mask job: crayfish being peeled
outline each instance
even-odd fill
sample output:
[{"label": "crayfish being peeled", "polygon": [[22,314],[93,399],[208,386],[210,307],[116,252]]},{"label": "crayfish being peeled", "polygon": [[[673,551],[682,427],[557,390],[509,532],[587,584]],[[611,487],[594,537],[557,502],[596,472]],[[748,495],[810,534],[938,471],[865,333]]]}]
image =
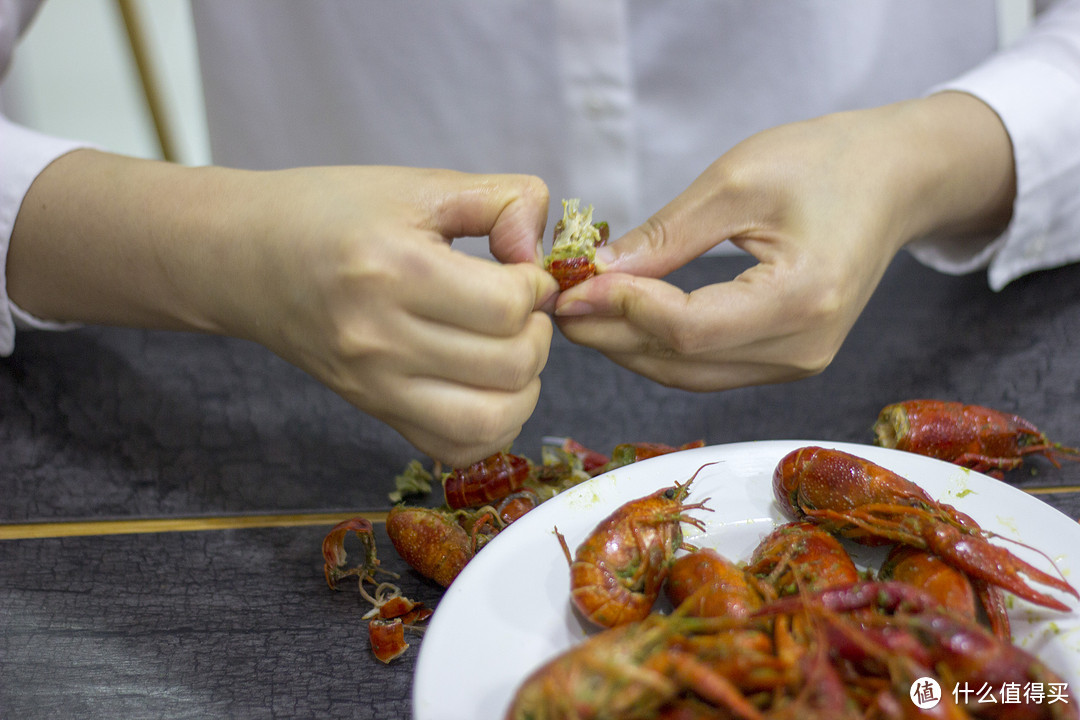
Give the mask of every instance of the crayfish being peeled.
[{"label": "crayfish being peeled", "polygon": [[580,200],[576,199],[563,200],[563,218],[555,224],[552,252],[545,258],[544,264],[549,273],[558,281],[560,290],[565,290],[578,284],[595,274],[595,249],[607,243],[609,235],[609,228],[606,222],[593,223],[593,208],[590,204],[583,211],[579,210]]},{"label": "crayfish being peeled", "polygon": [[1025,457],[1036,454],[1044,456],[1058,468],[1060,459],[1080,459],[1080,451],[1052,441],[1032,423],[1018,416],[980,406],[940,400],[910,400],[889,405],[882,409],[874,426],[875,445],[924,455],[955,464],[1002,479],[1004,472],[1020,467]]}]

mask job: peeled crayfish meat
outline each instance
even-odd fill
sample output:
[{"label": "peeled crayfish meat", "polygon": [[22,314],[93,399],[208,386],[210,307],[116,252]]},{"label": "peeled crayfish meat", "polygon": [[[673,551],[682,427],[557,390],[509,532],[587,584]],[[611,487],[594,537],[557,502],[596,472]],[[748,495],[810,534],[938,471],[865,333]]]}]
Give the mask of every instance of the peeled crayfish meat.
[{"label": "peeled crayfish meat", "polygon": [[545,268],[558,281],[560,290],[565,290],[576,285],[595,274],[595,250],[607,242],[610,231],[606,222],[593,223],[593,208],[590,204],[583,210],[579,209],[580,199],[563,200],[563,218],[555,224],[552,252],[545,258]]}]

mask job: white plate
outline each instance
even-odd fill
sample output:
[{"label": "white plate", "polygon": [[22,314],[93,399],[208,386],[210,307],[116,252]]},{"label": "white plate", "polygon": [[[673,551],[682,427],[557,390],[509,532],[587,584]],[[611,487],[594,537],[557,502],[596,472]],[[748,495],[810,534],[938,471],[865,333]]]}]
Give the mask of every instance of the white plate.
[{"label": "white plate", "polygon": [[[693,485],[688,502],[709,498],[713,512],[693,512],[708,525],[704,533],[684,525],[686,538],[695,545],[715,547],[732,560],[745,560],[760,540],[777,525],[787,521],[772,498],[772,472],[781,458],[795,448],[813,444],[840,449],[878,463],[921,485],[933,497],[958,507],[985,528],[1007,538],[1020,539],[1047,554],[1074,586],[1080,576],[1080,524],[1039,500],[1000,481],[946,463],[915,455],[871,446],[820,442],[769,441],[705,447],[653,458],[601,475],[544,503],[503,532],[469,563],[442,598],[422,641],[413,690],[415,720],[440,720],[502,718],[519,684],[540,664],[584,638],[588,632],[570,606],[568,565],[552,529],[557,526],[573,550],[599,522],[621,504],[690,477],[704,463],[717,463],[702,470]],[[1074,610],[1068,614],[1042,609],[1010,596],[1014,641],[1043,659],[1068,681],[1074,692],[1080,689],[1080,612],[1077,601],[1059,594]],[[1045,558],[1012,544],[1013,552],[1040,567],[1049,567]],[[863,556],[855,560],[873,563],[873,557]]]}]

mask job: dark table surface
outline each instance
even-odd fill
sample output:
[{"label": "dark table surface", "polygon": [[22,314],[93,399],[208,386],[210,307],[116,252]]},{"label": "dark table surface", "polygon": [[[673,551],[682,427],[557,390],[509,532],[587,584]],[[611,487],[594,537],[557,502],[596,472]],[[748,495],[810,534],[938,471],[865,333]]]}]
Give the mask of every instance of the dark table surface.
[{"label": "dark table surface", "polygon": [[[109,328],[90,328],[64,333],[23,333],[13,355],[0,364],[0,616],[0,718],[72,716],[113,718],[302,717],[408,718],[412,677],[422,639],[413,635],[408,653],[387,667],[372,658],[362,615],[369,607],[355,591],[331,592],[323,579],[320,544],[335,517],[387,511],[393,476],[418,454],[394,432],[356,410],[307,376],[256,345],[226,338]],[[940,276],[901,254],[894,263],[831,366],[816,377],[788,384],[700,394],[668,389],[639,378],[556,334],[538,406],[514,448],[534,458],[545,435],[569,436],[605,452],[625,441],[683,442],[700,438],[711,444],[779,438],[870,443],[876,413],[889,402],[916,397],[955,399],[1019,413],[1064,444],[1080,444],[1080,266],[1038,273],[993,294],[981,276]],[[1080,518],[1080,463],[1057,468],[1039,458],[1005,478],[1073,518]],[[374,528],[384,566],[399,573],[404,594],[437,607],[442,590],[403,565],[377,521]],[[741,257],[702,258],[673,277],[687,289],[734,275],[747,265]]]}]

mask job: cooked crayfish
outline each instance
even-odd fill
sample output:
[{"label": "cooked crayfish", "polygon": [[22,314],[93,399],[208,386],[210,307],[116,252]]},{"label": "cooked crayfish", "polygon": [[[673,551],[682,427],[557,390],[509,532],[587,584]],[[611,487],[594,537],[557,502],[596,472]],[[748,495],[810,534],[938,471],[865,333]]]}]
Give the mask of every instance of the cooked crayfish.
[{"label": "cooked crayfish", "polygon": [[848,552],[837,539],[818,524],[810,521],[793,521],[777,527],[760,542],[753,552],[746,571],[758,577],[771,588],[773,597],[802,592],[813,592],[835,586],[847,585],[860,579],[860,573]]},{"label": "cooked crayfish", "polygon": [[1000,587],[1036,604],[1067,612],[1069,607],[1056,598],[1037,590],[1018,576],[1023,572],[1030,580],[1080,598],[1080,594],[1069,583],[1022,560],[1004,548],[990,543],[988,534],[970,518],[949,505],[937,502],[918,486],[888,469],[864,459],[838,450],[809,446],[792,451],[779,462],[774,473],[774,494],[782,509],[792,518],[808,518],[823,525],[829,531],[867,545],[901,543],[928,550],[969,575]]},{"label": "cooked crayfish", "polygon": [[919,677],[947,678],[950,683],[989,688],[995,693],[995,701],[968,705],[965,709],[981,717],[1042,718],[1049,720],[1076,720],[1077,706],[1066,694],[1064,702],[1052,704],[1018,703],[1011,706],[1000,696],[1007,686],[1031,683],[1056,686],[1067,693],[1067,683],[1035,656],[992,633],[971,619],[941,607],[937,599],[916,586],[897,581],[860,582],[850,586],[784,598],[761,609],[756,616],[767,617],[800,612],[813,614],[827,627],[833,655],[848,662],[850,668],[871,674],[879,672],[897,686],[906,688]]},{"label": "cooked crayfish", "polygon": [[874,426],[876,445],[928,456],[1001,478],[1005,472],[1020,467],[1027,455],[1041,454],[1058,468],[1060,459],[1080,459],[1080,451],[1052,441],[1032,423],[1019,416],[976,405],[967,405],[959,402],[922,399],[891,404],[882,409]]},{"label": "cooked crayfish", "polygon": [[932,553],[905,545],[896,545],[891,550],[879,569],[878,577],[882,580],[895,580],[919,587],[939,602],[941,606],[970,619],[977,618],[977,600],[974,586],[966,574],[950,565]]},{"label": "cooked crayfish", "polygon": [[[978,624],[973,602],[979,583],[919,548],[953,536],[963,546],[943,555],[988,573],[987,563],[1002,562],[1001,575],[1019,571],[1042,583],[1038,571],[989,543],[974,521],[885,470],[854,456],[820,448],[804,448],[783,459],[774,476],[777,498],[788,513],[804,518],[781,526],[764,537],[745,566],[709,549],[694,549],[671,561],[665,589],[675,608],[668,614],[653,612],[593,635],[532,673],[515,695],[507,719],[661,718],[668,720],[703,718],[790,720],[858,720],[926,717],[1078,720],[1071,695],[1058,707],[1006,701],[999,695],[993,705],[979,706],[943,695],[937,710],[925,715],[907,697],[916,679],[929,678],[996,689],[1040,683],[1068,691],[1061,678],[1034,656]],[[635,519],[663,515],[677,529],[690,505],[675,497],[663,498],[673,509],[634,512],[663,494],[684,494],[691,480],[627,504],[599,525],[583,545],[591,554],[589,589],[597,606],[616,598],[618,613],[638,599],[620,584],[602,549],[605,540],[627,541],[637,555],[610,554],[629,577],[646,564]],[[873,570],[859,571],[844,547],[829,531],[871,543],[896,543],[880,573],[899,579],[871,581]],[[673,554],[681,539],[653,543]]]},{"label": "cooked crayfish", "polygon": [[493,508],[482,508],[476,511],[454,511],[399,505],[391,509],[386,520],[386,530],[397,552],[405,562],[422,575],[445,587],[449,585],[482,546],[501,529],[502,524]]},{"label": "cooked crayfish", "polygon": [[[542,463],[536,464],[524,456],[502,450],[465,468],[454,468],[441,476],[446,505],[439,508],[400,505],[394,508],[387,520],[387,532],[402,558],[421,574],[447,586],[475,554],[500,531],[543,502],[562,491],[587,480],[600,469],[610,467],[610,459],[573,440],[551,438],[543,447]],[[679,447],[648,443],[618,446],[635,450],[621,450],[621,465],[644,457],[705,444],[699,441]],[[432,475],[414,460],[397,479],[397,498],[423,485]]]},{"label": "cooked crayfish", "polygon": [[896,545],[891,550],[879,569],[878,577],[882,580],[898,580],[921,588],[940,602],[941,606],[970,619],[977,619],[979,607],[983,610],[990,627],[997,636],[1006,640],[1011,638],[1011,624],[1001,589],[982,580],[973,578],[930,552],[905,545]]},{"label": "cooked crayfish", "polygon": [[703,530],[703,521],[686,514],[689,510],[706,509],[704,502],[684,503],[693,482],[706,464],[688,480],[621,505],[592,531],[572,556],[564,537],[555,531],[570,566],[572,602],[584,616],[598,625],[610,627],[641,619],[648,615],[660,593],[675,552],[684,546],[681,524],[685,522]]},{"label": "cooked crayfish", "polygon": [[467,467],[453,469],[443,477],[442,482],[447,505],[453,509],[457,509],[480,506],[502,499],[520,490],[530,475],[531,463],[526,457],[505,452],[498,452]]},{"label": "cooked crayfish", "polygon": [[665,704],[676,699],[684,689],[692,689],[695,694],[745,720],[764,720],[764,716],[739,690],[732,682],[672,643],[676,640],[684,639],[716,625],[717,620],[652,614],[640,621],[604,630],[561,654],[533,672],[517,690],[506,716],[507,720],[583,720],[607,718],[646,718],[655,716]]},{"label": "cooked crayfish", "polygon": [[549,273],[558,281],[560,290],[566,290],[594,275],[596,271],[594,259],[596,248],[605,244],[610,236],[607,222],[593,223],[593,208],[590,204],[583,211],[579,210],[580,199],[563,200],[563,217],[555,225],[552,251],[545,259],[545,266]]},{"label": "cooked crayfish", "polygon": [[673,605],[686,614],[698,617],[747,617],[760,608],[764,601],[762,592],[755,581],[742,567],[710,548],[703,548],[677,557],[671,565],[664,589],[666,595]]}]

